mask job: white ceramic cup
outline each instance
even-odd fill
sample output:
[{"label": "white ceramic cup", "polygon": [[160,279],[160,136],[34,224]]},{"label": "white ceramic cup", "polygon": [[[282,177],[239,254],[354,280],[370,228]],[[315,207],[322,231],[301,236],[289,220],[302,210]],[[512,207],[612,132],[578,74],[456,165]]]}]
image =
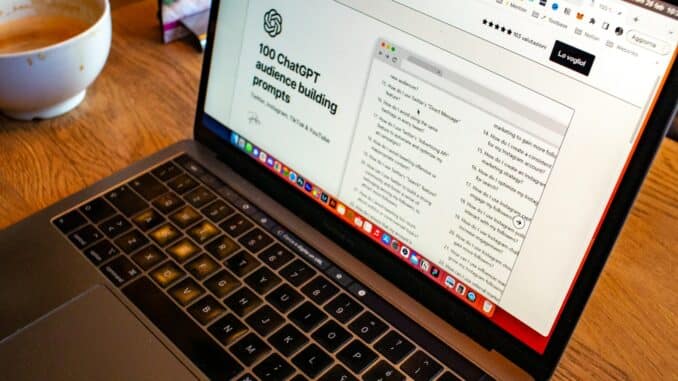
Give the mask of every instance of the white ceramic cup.
[{"label": "white ceramic cup", "polygon": [[47,12],[48,13],[78,18],[87,22],[89,28],[74,37],[46,47],[22,52],[0,54],[0,112],[15,119],[24,120],[51,118],[67,112],[79,105],[85,97],[87,87],[94,81],[101,71],[108,57],[111,41],[111,27],[110,8],[108,0],[0,0],[0,23]]}]

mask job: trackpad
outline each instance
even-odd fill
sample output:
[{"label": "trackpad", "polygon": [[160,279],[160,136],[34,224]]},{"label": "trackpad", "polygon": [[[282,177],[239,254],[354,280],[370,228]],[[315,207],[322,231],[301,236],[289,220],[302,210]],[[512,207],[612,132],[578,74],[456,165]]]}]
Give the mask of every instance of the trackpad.
[{"label": "trackpad", "polygon": [[192,380],[197,378],[149,331],[105,286],[96,286],[29,325],[0,343],[0,361],[3,365],[2,378],[14,380],[105,380],[155,380],[159,379]]}]

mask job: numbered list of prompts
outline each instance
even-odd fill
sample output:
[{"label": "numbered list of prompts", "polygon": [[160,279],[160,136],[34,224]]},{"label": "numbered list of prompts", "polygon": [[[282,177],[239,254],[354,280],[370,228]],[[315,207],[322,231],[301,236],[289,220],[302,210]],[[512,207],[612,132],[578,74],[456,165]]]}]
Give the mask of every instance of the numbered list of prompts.
[{"label": "numbered list of prompts", "polygon": [[443,79],[416,76],[387,61],[374,59],[348,162],[339,196],[360,212],[446,270],[455,275],[496,302],[500,300],[557,156],[557,148],[490,114],[477,105],[470,104],[436,82]]}]

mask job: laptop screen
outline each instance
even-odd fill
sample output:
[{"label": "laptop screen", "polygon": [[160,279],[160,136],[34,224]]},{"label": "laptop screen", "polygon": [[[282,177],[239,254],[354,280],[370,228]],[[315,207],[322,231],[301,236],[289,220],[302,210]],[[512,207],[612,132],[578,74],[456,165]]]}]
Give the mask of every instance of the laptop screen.
[{"label": "laptop screen", "polygon": [[406,0],[221,1],[205,103],[210,129],[334,215],[384,248],[378,255],[393,255],[483,316],[539,353],[543,352],[607,208],[674,59],[678,33],[677,8],[659,1],[505,0],[464,1]]}]

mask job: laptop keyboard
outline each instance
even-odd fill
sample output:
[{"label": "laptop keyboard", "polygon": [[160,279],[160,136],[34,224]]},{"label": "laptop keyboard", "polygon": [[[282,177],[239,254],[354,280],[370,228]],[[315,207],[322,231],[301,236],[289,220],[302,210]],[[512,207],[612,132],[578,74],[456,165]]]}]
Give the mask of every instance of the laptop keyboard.
[{"label": "laptop keyboard", "polygon": [[440,341],[289,232],[186,155],[181,155],[54,219],[53,223],[94,265],[208,377],[215,380],[418,380],[491,380],[483,371]]}]

